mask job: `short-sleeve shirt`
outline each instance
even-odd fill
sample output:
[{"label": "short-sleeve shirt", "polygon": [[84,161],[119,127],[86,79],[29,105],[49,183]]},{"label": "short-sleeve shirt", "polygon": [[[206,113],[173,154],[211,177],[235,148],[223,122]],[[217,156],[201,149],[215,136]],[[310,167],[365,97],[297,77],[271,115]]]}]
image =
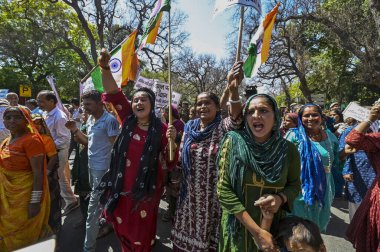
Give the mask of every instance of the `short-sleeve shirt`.
[{"label": "short-sleeve shirt", "polygon": [[87,121],[88,145],[88,157],[89,159],[88,164],[90,169],[97,170],[108,170],[110,165],[111,153],[113,143],[111,143],[110,138],[117,136],[120,132],[120,126],[116,118],[109,113],[105,111],[103,114],[96,122],[94,117],[90,116]]},{"label": "short-sleeve shirt", "polygon": [[29,159],[40,155],[44,155],[45,152],[43,144],[39,138],[35,135],[29,133],[22,136],[10,145],[9,142],[9,137],[1,147],[0,156],[0,166],[5,169],[13,171],[30,171],[32,170]]}]

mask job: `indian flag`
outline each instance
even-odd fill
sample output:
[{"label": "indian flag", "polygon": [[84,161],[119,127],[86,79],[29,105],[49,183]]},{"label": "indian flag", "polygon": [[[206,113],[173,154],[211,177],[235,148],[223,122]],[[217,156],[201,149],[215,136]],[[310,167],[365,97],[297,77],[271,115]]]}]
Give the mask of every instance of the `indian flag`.
[{"label": "indian flag", "polygon": [[142,40],[138,49],[139,50],[140,50],[148,44],[154,44],[156,40],[162,17],[163,13],[163,11],[170,11],[170,0],[157,0],[156,4],[151,14],[148,22],[145,28],[145,30],[142,36]]},{"label": "indian flag", "polygon": [[[110,62],[109,60],[110,69],[115,80],[119,87],[127,85],[128,81],[136,79],[138,68],[138,60],[137,55],[135,51],[135,41],[137,33],[137,30],[136,30],[130,34],[128,38],[126,38],[124,43],[122,43],[112,51]],[[101,70],[98,65],[91,73],[90,77],[86,80],[83,86],[83,92],[86,92],[88,90],[95,89],[101,92],[103,92],[102,78],[101,74]]]},{"label": "indian flag", "polygon": [[271,12],[266,15],[260,26],[255,34],[252,38],[249,45],[248,50],[248,57],[245,62],[243,68],[246,77],[251,78],[256,75],[260,66],[265,63],[268,58],[269,54],[270,43],[272,31],[278,10],[280,4],[277,4],[272,10]]}]

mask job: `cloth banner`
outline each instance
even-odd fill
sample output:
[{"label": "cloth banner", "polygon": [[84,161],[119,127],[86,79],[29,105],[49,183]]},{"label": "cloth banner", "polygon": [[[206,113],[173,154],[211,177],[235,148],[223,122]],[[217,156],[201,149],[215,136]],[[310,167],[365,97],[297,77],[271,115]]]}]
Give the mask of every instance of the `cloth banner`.
[{"label": "cloth banner", "polygon": [[9,89],[0,89],[0,98],[6,98],[7,95],[9,91]]},{"label": "cloth banner", "polygon": [[57,98],[58,102],[57,103],[58,108],[64,112],[68,116],[66,117],[70,118],[70,113],[63,105],[58,92],[57,91],[56,86],[55,88],[54,77],[52,76],[47,76],[46,78],[51,88],[55,94]]},{"label": "cloth banner", "polygon": [[214,8],[214,12],[213,15],[214,17],[233,5],[240,5],[248,7],[252,7],[256,9],[259,13],[261,16],[262,14],[262,9],[261,0],[216,0]]}]

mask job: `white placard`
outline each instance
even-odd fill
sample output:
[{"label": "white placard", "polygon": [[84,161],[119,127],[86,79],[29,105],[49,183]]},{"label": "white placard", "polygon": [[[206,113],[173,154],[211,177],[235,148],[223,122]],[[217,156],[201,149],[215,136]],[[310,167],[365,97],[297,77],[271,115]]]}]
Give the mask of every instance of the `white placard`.
[{"label": "white placard", "polygon": [[134,88],[136,90],[140,88],[146,87],[147,88],[154,90],[154,88],[155,80],[146,78],[139,76],[135,83]]},{"label": "white placard", "polygon": [[325,99],[326,95],[324,94],[311,94],[312,101],[316,104],[321,105],[319,106],[323,106],[325,103]]},{"label": "white placard", "polygon": [[[143,87],[151,89],[155,93],[156,97],[156,101],[155,105],[158,109],[162,107],[167,106],[168,102],[169,86],[169,84],[158,80],[156,80],[145,78],[140,76],[137,80],[135,84],[134,89],[138,89]],[[179,105],[181,97],[181,94],[180,94],[176,92],[172,92],[172,104]]]},{"label": "white placard", "polygon": [[355,102],[351,102],[346,108],[343,112],[344,118],[345,119],[349,117],[351,117],[361,122],[367,120],[370,112],[370,110],[366,108],[362,107],[356,103]]},{"label": "white placard", "polygon": [[7,95],[9,91],[9,89],[0,89],[0,98],[6,98]]}]

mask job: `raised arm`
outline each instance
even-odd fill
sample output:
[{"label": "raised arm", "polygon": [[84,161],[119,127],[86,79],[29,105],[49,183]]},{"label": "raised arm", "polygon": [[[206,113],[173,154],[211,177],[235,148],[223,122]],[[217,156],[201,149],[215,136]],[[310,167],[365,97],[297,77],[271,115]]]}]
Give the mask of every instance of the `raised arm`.
[{"label": "raised arm", "polygon": [[132,114],[131,104],[119,88],[110,70],[109,61],[111,57],[110,53],[105,49],[103,48],[100,54],[100,59],[99,57],[98,63],[101,69],[102,78],[102,82],[105,93],[103,96],[103,100],[106,102],[112,103],[118,115],[122,122],[124,122],[125,118]]},{"label": "raised arm", "polygon": [[243,68],[242,70],[243,62],[239,61],[241,62],[235,62],[235,63],[232,69],[229,73],[227,77],[228,85],[229,89],[230,115],[231,115],[233,119],[235,119],[241,114],[243,106],[241,100],[239,96],[238,89],[244,77]]},{"label": "raised arm", "polygon": [[380,118],[380,105],[376,105],[371,108],[370,114],[367,120],[362,122],[353,130],[349,133],[345,139],[347,144],[354,148],[363,150],[367,152],[375,152],[380,150],[380,133],[371,133],[365,134],[372,124],[374,122]]},{"label": "raised arm", "polygon": [[102,81],[104,89],[107,94],[116,94],[119,90],[119,89],[115,80],[110,70],[109,62],[111,57],[110,53],[104,48],[103,48],[100,53],[100,57],[98,60],[99,67],[101,68],[102,77]]}]

